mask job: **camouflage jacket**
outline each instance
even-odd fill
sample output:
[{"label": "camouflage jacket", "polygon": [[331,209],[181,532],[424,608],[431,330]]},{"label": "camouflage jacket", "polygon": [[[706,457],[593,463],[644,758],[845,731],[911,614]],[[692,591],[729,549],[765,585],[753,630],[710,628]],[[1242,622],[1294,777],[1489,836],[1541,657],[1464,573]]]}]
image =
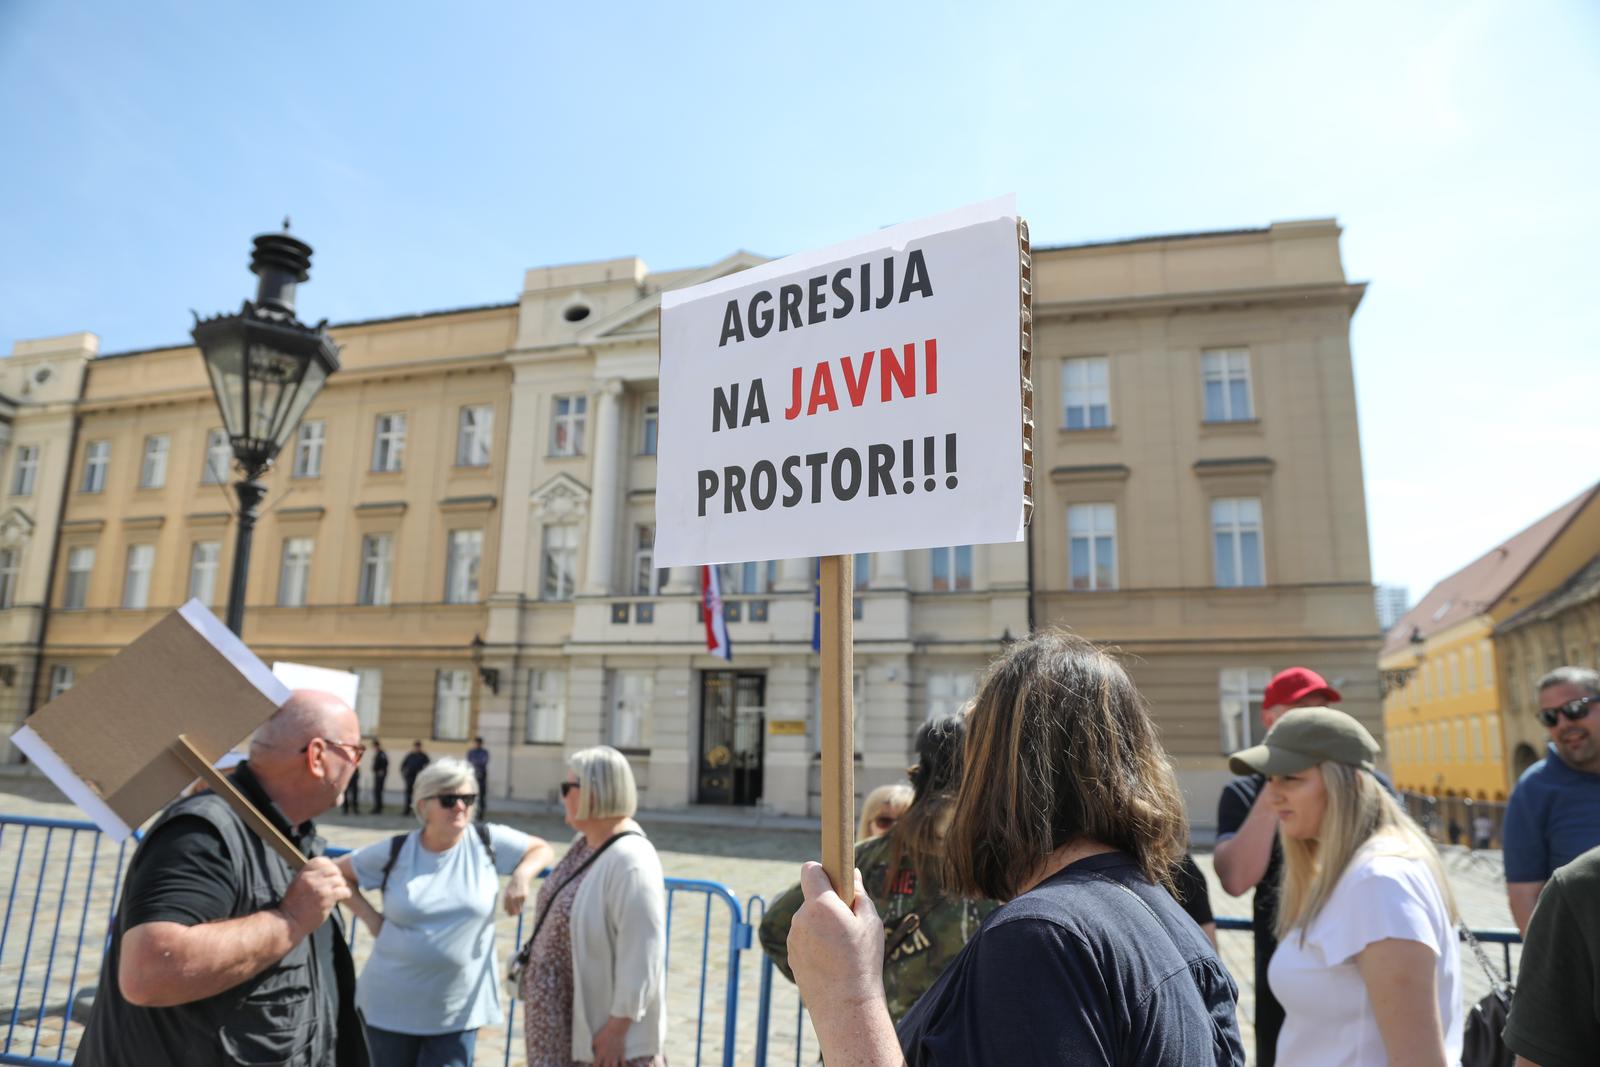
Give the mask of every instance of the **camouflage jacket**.
[{"label": "camouflage jacket", "polygon": [[[886,941],[884,984],[890,1014],[896,1023],[933,983],[997,904],[991,901],[973,901],[937,895],[920,883],[917,871],[901,869],[891,886],[888,869],[889,839],[888,835],[856,844],[855,863],[862,872],[866,891],[884,922]],[[787,961],[787,938],[792,918],[804,900],[798,884],[770,903],[759,928],[760,944],[787,978],[794,980]]]}]

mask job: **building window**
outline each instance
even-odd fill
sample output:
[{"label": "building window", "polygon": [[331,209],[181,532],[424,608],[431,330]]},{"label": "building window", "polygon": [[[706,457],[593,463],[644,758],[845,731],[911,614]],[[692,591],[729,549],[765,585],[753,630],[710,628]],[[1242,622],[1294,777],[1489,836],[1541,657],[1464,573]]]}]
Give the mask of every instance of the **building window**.
[{"label": "building window", "polygon": [[541,569],[541,598],[545,600],[558,601],[570,600],[574,594],[579,527],[575,524],[555,524],[543,526],[543,549]]},{"label": "building window", "polygon": [[857,591],[862,591],[869,588],[870,580],[870,571],[871,553],[858,553],[854,555],[853,572],[853,588]]},{"label": "building window", "polygon": [[358,595],[358,603],[362,605],[382,606],[390,604],[390,578],[392,555],[392,536],[387,534],[363,536]]},{"label": "building window", "polygon": [[1256,726],[1265,690],[1272,673],[1266,668],[1248,667],[1244,668],[1224,668],[1219,673],[1219,705],[1221,728],[1222,752],[1226,754],[1239,751],[1252,745],[1256,739]]},{"label": "building window", "polygon": [[63,607],[67,609],[83,609],[86,605],[88,588],[95,557],[95,548],[88,546],[73,547],[68,553],[67,568],[63,592]]},{"label": "building window", "polygon": [[304,607],[307,601],[310,568],[312,560],[313,538],[286,538],[283,543],[277,604],[284,607]]},{"label": "building window", "polygon": [[1214,544],[1216,586],[1225,588],[1261,586],[1265,584],[1262,551],[1261,505],[1259,498],[1215,499],[1211,507]]},{"label": "building window", "polygon": [[359,731],[364,736],[372,736],[378,733],[379,728],[382,693],[382,668],[363,667],[353,670],[358,679],[355,711],[358,717]]},{"label": "building window", "polygon": [[372,472],[397,472],[402,470],[406,435],[406,415],[401,412],[376,416],[372,466]]},{"label": "building window", "polygon": [[1068,506],[1068,519],[1070,589],[1077,591],[1109,590],[1117,588],[1115,541],[1116,526],[1114,504],[1084,504]]},{"label": "building window", "polygon": [[480,566],[483,542],[483,531],[479,529],[459,529],[449,532],[447,551],[447,565],[445,599],[449,603],[472,603],[478,600]]},{"label": "building window", "polygon": [[11,489],[11,494],[15,496],[26,496],[32,494],[36,481],[40,447],[36,445],[18,445]]},{"label": "building window", "polygon": [[86,447],[80,490],[86,493],[98,493],[103,491],[105,486],[109,461],[110,441],[92,441]]},{"label": "building window", "polygon": [[583,454],[587,406],[587,396],[555,396],[553,403],[553,416],[550,446],[550,454],[554,456],[575,456]]},{"label": "building window", "polygon": [[1463,649],[1462,656],[1466,691],[1471,692],[1476,691],[1478,684],[1478,676],[1476,656],[1473,646],[1469,646]]},{"label": "building window", "polygon": [[642,411],[640,442],[640,455],[657,455],[658,421],[658,403],[652,400],[644,404]]},{"label": "building window", "polygon": [[1104,357],[1066,359],[1063,364],[1063,427],[1068,430],[1102,429],[1110,426],[1108,360]]},{"label": "building window", "polygon": [[467,738],[470,725],[471,695],[471,673],[466,669],[441,669],[436,672],[436,694],[434,714],[434,738],[441,740],[463,740]]},{"label": "building window", "polygon": [[1475,761],[1482,762],[1485,755],[1483,718],[1475,716],[1470,721],[1470,730],[1472,757]]},{"label": "building window", "polygon": [[210,607],[214,602],[216,582],[220,556],[220,541],[200,541],[192,544],[188,596]]},{"label": "building window", "polygon": [[1487,688],[1494,686],[1494,672],[1495,668],[1493,656],[1488,641],[1480,642],[1478,658],[1482,671],[1482,683]]},{"label": "building window", "polygon": [[1461,683],[1459,657],[1453,652],[1448,659],[1448,670],[1451,696],[1459,696],[1462,690]]},{"label": "building window", "polygon": [[1498,716],[1490,715],[1488,719],[1487,732],[1487,750],[1489,758],[1494,761],[1498,761],[1502,759],[1501,742],[1501,731],[1500,720]]},{"label": "building window", "polygon": [[56,664],[51,667],[49,686],[48,700],[54,700],[70,689],[75,683],[75,669],[72,665]]},{"label": "building window", "polygon": [[720,574],[722,595],[763,595],[770,591],[776,580],[776,561],[751,561],[737,564],[722,564]]},{"label": "building window", "polygon": [[1202,356],[1205,406],[1205,422],[1249,421],[1254,417],[1251,392],[1249,353],[1247,349],[1221,349],[1205,351]]},{"label": "building window", "polygon": [[975,694],[976,677],[972,671],[934,671],[926,676],[926,719],[930,721],[934,719],[957,714]]},{"label": "building window", "polygon": [[489,405],[461,407],[459,417],[456,465],[468,467],[480,467],[490,465],[492,441],[493,407]]},{"label": "building window", "polygon": [[528,690],[524,739],[530,743],[558,744],[564,742],[566,679],[566,670],[543,668],[530,668],[527,673]]},{"label": "building window", "polygon": [[1460,762],[1469,762],[1469,751],[1467,745],[1467,734],[1464,719],[1455,719],[1454,724],[1455,751]]},{"label": "building window", "polygon": [[664,574],[653,566],[653,545],[655,528],[654,524],[639,524],[634,527],[633,594],[640,596],[653,596],[658,594],[664,581]]},{"label": "building window", "polygon": [[321,420],[303,422],[297,433],[293,464],[291,473],[293,478],[317,478],[321,476],[322,459],[325,436],[325,422]]},{"label": "building window", "polygon": [[165,485],[170,438],[167,434],[148,435],[145,439],[139,482],[139,488],[159,489]]},{"label": "building window", "polygon": [[20,567],[20,550],[14,548],[0,549],[0,609],[13,607],[15,603]]},{"label": "building window", "polygon": [[652,701],[654,678],[653,673],[647,670],[611,670],[610,675],[608,714],[606,726],[606,743],[620,749],[636,749],[644,747],[646,713]]},{"label": "building window", "polygon": [[936,592],[969,590],[973,588],[973,551],[971,546],[951,547],[930,549],[931,577],[931,589]]},{"label": "building window", "polygon": [[201,480],[202,484],[221,484],[225,482],[232,458],[232,451],[229,437],[225,429],[211,429],[207,435],[205,460]]},{"label": "building window", "polygon": [[123,609],[140,610],[148,608],[151,579],[154,559],[154,546],[150,544],[129,545],[122,603]]}]

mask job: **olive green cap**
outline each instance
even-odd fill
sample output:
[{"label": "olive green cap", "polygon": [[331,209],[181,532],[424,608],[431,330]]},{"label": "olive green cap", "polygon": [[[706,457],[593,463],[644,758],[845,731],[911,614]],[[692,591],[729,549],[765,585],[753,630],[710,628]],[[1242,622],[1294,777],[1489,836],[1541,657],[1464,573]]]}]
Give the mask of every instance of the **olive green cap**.
[{"label": "olive green cap", "polygon": [[1230,758],[1230,769],[1239,774],[1281,775],[1297,773],[1324,762],[1333,762],[1372,771],[1380,746],[1363,725],[1347,713],[1327,707],[1292,709],[1284,714],[1267,734],[1261,744],[1234,754]]}]

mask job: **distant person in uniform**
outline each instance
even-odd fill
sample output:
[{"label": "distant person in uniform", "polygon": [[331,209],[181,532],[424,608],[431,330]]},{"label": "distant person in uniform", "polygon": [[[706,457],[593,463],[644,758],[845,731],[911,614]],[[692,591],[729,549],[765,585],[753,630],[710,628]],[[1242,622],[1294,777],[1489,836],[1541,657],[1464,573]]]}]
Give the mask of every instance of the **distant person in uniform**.
[{"label": "distant person in uniform", "polygon": [[387,753],[382,747],[378,738],[375,735],[372,739],[373,754],[372,759],[372,771],[374,779],[372,814],[382,814],[384,805],[383,796],[389,764],[389,758]]},{"label": "distant person in uniform", "polygon": [[412,751],[408,753],[402,762],[401,771],[404,782],[404,805],[406,811],[413,811],[413,795],[415,782],[418,775],[431,760],[424,750],[422,740],[415,740]]},{"label": "distant person in uniform", "polygon": [[487,780],[490,755],[484,744],[484,739],[480,736],[474,738],[473,746],[466,752],[466,761],[472,768],[478,789],[478,800],[476,816],[480,822],[486,818],[487,808],[488,786]]},{"label": "distant person in uniform", "polygon": [[360,814],[359,799],[360,781],[361,777],[359,764],[357,764],[353,771],[349,782],[344,791],[342,798],[342,811],[344,815]]}]

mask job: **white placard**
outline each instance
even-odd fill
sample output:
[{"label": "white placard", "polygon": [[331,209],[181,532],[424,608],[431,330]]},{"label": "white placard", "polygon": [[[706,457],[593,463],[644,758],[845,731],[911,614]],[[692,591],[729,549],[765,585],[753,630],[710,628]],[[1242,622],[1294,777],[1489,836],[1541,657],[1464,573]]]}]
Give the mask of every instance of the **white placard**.
[{"label": "white placard", "polygon": [[662,567],[1015,541],[1023,538],[1022,394],[1019,367],[1019,245],[1014,201],[1009,197],[883,230],[831,248],[800,254],[692,288],[663,293],[655,561]]},{"label": "white placard", "polygon": [[338,697],[353,710],[356,705],[360,679],[357,673],[278,660],[272,664],[272,674],[289,689],[307,689],[330,693]]}]

